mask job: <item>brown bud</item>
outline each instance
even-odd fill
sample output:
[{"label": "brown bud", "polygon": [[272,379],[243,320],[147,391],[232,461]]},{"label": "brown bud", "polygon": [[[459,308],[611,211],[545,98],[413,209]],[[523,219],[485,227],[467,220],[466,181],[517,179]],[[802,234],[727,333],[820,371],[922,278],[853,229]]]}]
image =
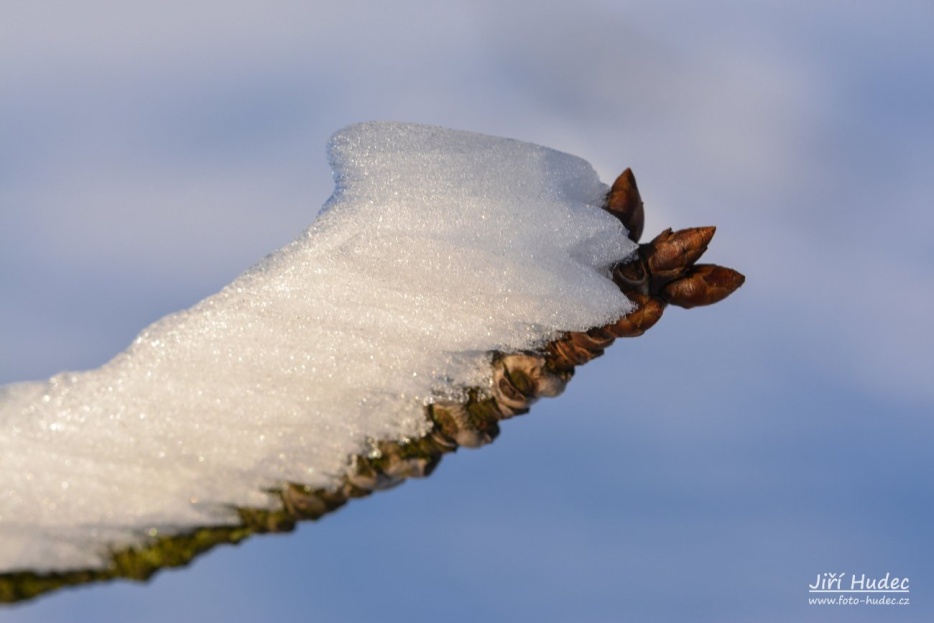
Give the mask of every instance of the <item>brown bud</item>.
[{"label": "brown bud", "polygon": [[732,269],[714,265],[701,264],[693,267],[686,276],[670,283],[662,290],[661,295],[666,301],[674,305],[685,308],[712,304],[722,300],[731,294],[743,284],[746,279],[743,275]]},{"label": "brown bud", "polygon": [[627,229],[629,238],[634,242],[639,242],[644,226],[644,207],[632,170],[628,168],[616,179],[608,194],[605,203],[605,209],[618,218]]},{"label": "brown bud", "polygon": [[638,337],[658,322],[664,310],[665,303],[657,298],[641,294],[630,294],[629,298],[637,305],[635,309],[615,322],[603,327],[606,332],[616,337]]},{"label": "brown bud", "polygon": [[647,268],[652,277],[674,279],[680,277],[684,270],[702,256],[714,235],[717,228],[710,226],[684,229],[673,233],[670,229],[664,231],[660,234],[650,243],[644,246]]}]

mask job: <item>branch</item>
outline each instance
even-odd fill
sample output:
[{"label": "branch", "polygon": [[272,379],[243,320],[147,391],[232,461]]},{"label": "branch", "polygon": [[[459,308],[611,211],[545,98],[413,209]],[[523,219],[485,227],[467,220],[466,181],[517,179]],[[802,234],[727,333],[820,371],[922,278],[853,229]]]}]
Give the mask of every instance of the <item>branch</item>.
[{"label": "branch", "polygon": [[[239,524],[205,527],[179,534],[153,535],[141,546],[112,550],[106,568],[52,573],[25,571],[0,574],[0,602],[18,602],[64,587],[116,579],[147,580],[159,569],[188,565],[194,558],[220,544],[235,544],[254,534],[291,532],[299,521],[313,521],[344,506],[348,501],[397,486],[407,479],[429,476],[445,454],[454,452],[460,447],[476,448],[492,442],[499,433],[499,422],[527,412],[537,398],[558,396],[579,366],[602,354],[617,338],[640,336],[657,322],[668,304],[686,308],[717,303],[743,285],[744,277],[733,269],[695,262],[704,254],[716,230],[711,226],[677,231],[665,230],[648,243],[641,244],[633,256],[612,268],[612,279],[636,306],[617,321],[582,332],[568,332],[535,351],[512,353],[490,352],[492,386],[468,388],[464,401],[439,401],[424,407],[430,430],[421,437],[401,440],[371,439],[368,452],[350,457],[351,468],[336,486],[315,489],[295,481],[270,492],[278,501],[273,510],[258,508],[236,508]],[[644,221],[643,203],[632,173],[628,168],[610,188],[604,208],[622,221],[634,243],[639,240]]]}]

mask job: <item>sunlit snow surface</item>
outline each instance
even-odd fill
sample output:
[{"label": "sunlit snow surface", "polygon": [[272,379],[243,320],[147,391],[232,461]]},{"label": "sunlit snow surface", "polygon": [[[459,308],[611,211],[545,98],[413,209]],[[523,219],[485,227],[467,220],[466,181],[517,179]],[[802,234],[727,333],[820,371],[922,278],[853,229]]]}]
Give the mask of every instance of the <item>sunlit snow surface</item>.
[{"label": "sunlit snow surface", "polygon": [[235,506],[268,507],[274,503],[264,491],[291,480],[317,487],[332,485],[348,468],[348,457],[365,449],[366,439],[418,435],[427,426],[422,408],[431,398],[487,383],[489,351],[534,348],[563,330],[581,330],[614,320],[629,309],[629,303],[606,276],[606,267],[634,250],[619,222],[599,209],[607,189],[586,161],[523,142],[412,124],[368,123],[350,126],[334,135],[328,148],[337,188],[310,229],[212,296],[145,329],[126,351],[95,371],[60,374],[47,381],[0,386],[0,570],[61,570],[102,565],[107,548],[141,543],[149,533],[236,522]]}]

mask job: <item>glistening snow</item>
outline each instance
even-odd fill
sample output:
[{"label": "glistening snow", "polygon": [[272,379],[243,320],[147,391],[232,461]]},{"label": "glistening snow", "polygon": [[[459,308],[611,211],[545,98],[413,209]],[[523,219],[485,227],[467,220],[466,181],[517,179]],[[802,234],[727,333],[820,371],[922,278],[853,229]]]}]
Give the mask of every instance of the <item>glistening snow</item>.
[{"label": "glistening snow", "polygon": [[237,523],[234,507],[275,507],[275,499],[263,492],[291,481],[327,488],[349,470],[349,456],[365,451],[367,440],[420,435],[426,428],[424,405],[438,396],[456,396],[462,388],[489,384],[489,352],[532,349],[565,330],[582,330],[612,321],[629,310],[631,305],[607,277],[607,267],[635,250],[618,221],[599,209],[607,190],[588,163],[579,158],[527,143],[426,126],[390,123],[369,123],[350,126],[334,135],[328,148],[337,188],[311,227],[295,241],[260,262],[220,292],[145,329],[126,350],[95,371],[59,374],[47,381],[0,386],[0,570],[50,571],[103,566],[109,548],[143,544],[154,529],[162,535],[202,526]]}]

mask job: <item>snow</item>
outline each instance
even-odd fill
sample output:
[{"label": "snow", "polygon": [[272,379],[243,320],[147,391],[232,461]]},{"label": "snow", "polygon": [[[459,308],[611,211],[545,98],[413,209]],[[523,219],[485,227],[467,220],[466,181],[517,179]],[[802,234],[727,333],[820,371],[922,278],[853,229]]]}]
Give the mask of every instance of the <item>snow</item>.
[{"label": "snow", "polygon": [[236,523],[235,506],[271,507],[276,503],[265,491],[289,481],[327,488],[348,470],[348,457],[365,449],[367,438],[392,439],[425,431],[424,405],[440,396],[457,398],[465,387],[484,387],[489,381],[489,352],[533,349],[564,330],[580,330],[615,320],[631,306],[607,277],[606,268],[635,250],[619,222],[599,209],[607,189],[587,162],[578,158],[528,143],[427,126],[396,123],[363,123],[334,134],[328,148],[337,188],[311,227],[295,241],[261,261],[220,292],[145,329],[126,350],[95,371],[59,374],[47,381],[0,386],[0,571],[22,570],[49,571],[102,566],[109,548],[141,543],[150,536],[200,526]]}]

